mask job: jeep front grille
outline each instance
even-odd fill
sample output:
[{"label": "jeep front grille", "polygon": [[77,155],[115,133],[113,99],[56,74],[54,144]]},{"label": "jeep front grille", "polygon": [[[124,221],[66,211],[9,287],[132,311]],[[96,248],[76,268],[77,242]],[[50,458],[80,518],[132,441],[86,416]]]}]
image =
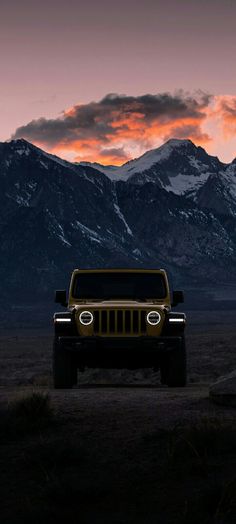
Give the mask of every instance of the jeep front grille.
[{"label": "jeep front grille", "polygon": [[94,334],[103,335],[137,335],[146,333],[146,311],[142,310],[123,310],[119,309],[115,310],[98,310],[94,311]]}]

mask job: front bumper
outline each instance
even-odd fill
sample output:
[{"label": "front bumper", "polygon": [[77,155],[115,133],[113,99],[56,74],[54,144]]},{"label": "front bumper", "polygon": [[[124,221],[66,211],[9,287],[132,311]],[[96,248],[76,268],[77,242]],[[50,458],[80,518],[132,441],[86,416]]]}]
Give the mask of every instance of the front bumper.
[{"label": "front bumper", "polygon": [[133,337],[105,337],[93,336],[94,337],[73,336],[69,337],[63,336],[59,338],[59,342],[63,349],[76,353],[78,361],[81,366],[96,367],[127,367],[133,369],[143,367],[151,367],[157,365],[160,360],[162,355],[171,351],[177,351],[181,348],[182,337],[149,337],[145,336]]}]

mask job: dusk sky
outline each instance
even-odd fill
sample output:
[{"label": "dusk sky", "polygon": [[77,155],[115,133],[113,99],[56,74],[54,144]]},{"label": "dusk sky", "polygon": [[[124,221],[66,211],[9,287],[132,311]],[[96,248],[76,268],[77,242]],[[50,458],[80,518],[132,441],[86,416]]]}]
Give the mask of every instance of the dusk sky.
[{"label": "dusk sky", "polygon": [[0,18],[0,62],[1,66],[0,103],[0,141],[23,137],[48,151],[55,153],[70,160],[86,160],[120,164],[152,148],[157,147],[169,138],[190,138],[198,145],[202,145],[210,153],[218,156],[222,161],[229,162],[236,156],[236,69],[235,65],[236,47],[236,0],[147,0],[143,2],[131,0],[89,0],[85,1],[75,0],[11,0],[1,5]]}]

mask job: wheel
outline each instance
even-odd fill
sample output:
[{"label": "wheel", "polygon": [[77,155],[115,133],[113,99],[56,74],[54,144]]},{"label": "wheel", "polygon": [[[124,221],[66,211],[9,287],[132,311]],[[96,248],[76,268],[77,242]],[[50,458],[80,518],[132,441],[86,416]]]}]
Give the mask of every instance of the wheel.
[{"label": "wheel", "polygon": [[73,384],[77,382],[77,370],[73,364],[73,356],[69,352],[65,350],[61,344],[60,345],[56,336],[53,344],[53,383],[55,388],[72,388]]},{"label": "wheel", "polygon": [[161,383],[169,386],[170,387],[185,387],[187,379],[186,360],[186,354],[185,339],[183,335],[182,339],[181,344],[178,350],[168,353],[163,361],[160,366],[161,379]]}]

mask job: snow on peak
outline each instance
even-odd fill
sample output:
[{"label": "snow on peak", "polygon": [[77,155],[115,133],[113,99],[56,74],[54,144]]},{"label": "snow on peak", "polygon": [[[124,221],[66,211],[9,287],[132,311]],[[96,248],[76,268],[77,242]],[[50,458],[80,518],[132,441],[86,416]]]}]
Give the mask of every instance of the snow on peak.
[{"label": "snow on peak", "polygon": [[22,138],[19,139],[14,139],[8,142],[9,144],[13,146],[15,152],[20,155],[25,155],[30,156],[28,155],[32,152],[36,152],[40,157],[40,161],[43,166],[47,169],[48,169],[48,165],[42,160],[43,156],[46,163],[48,159],[58,163],[59,164],[65,167],[73,168],[74,164],[55,155],[48,153],[37,146],[33,144]]},{"label": "snow on peak", "polygon": [[18,155],[22,156],[23,155],[29,156],[30,153],[32,148],[33,147],[31,143],[28,142],[24,139],[15,139],[17,140],[13,140],[9,143],[14,145],[14,149]]},{"label": "snow on peak", "polygon": [[[191,140],[173,139],[169,139],[166,143],[155,149],[148,151],[138,158],[132,160],[120,166],[102,166],[102,164],[80,163],[95,168],[105,174],[112,180],[119,180],[128,181],[132,176],[132,182],[141,185],[146,182],[152,181],[156,181],[161,187],[178,195],[185,194],[193,195],[206,181],[210,173],[215,170],[213,159],[202,148],[198,148]],[[167,163],[170,159],[170,164]]]},{"label": "snow on peak", "polygon": [[[38,160],[45,169],[50,169],[50,160],[75,171],[86,177],[86,166],[93,168],[107,176],[111,180],[115,181],[119,180],[128,181],[137,184],[142,184],[146,182],[155,182],[166,191],[170,191],[178,195],[185,194],[193,196],[196,192],[206,181],[210,174],[216,173],[219,169],[221,164],[222,171],[226,169],[229,176],[236,178],[236,158],[228,167],[219,162],[217,158],[209,155],[200,147],[195,146],[191,140],[172,138],[159,147],[148,151],[138,158],[131,160],[120,166],[116,166],[112,165],[104,166],[98,163],[83,162],[77,163],[72,163],[56,156],[48,153],[23,139],[12,140],[10,144],[18,156],[28,155],[32,152],[36,152],[38,156]],[[84,168],[84,173],[80,173],[76,166]],[[116,213],[119,214],[119,207],[115,206]]]},{"label": "snow on peak", "polygon": [[188,194],[190,196],[194,194],[207,180],[210,175],[210,172],[199,172],[199,175],[188,175],[180,173],[173,177],[170,177],[169,182],[166,186],[163,186],[166,191],[170,191],[178,195]]},{"label": "snow on peak", "polygon": [[142,173],[150,168],[157,163],[161,163],[169,158],[173,151],[180,148],[185,148],[190,145],[197,147],[190,140],[174,139],[170,139],[164,144],[157,148],[148,151],[138,158],[136,158],[127,162],[121,166],[104,166],[98,163],[80,162],[79,165],[83,165],[93,167],[107,175],[111,180],[127,180],[131,176],[136,173]]}]

